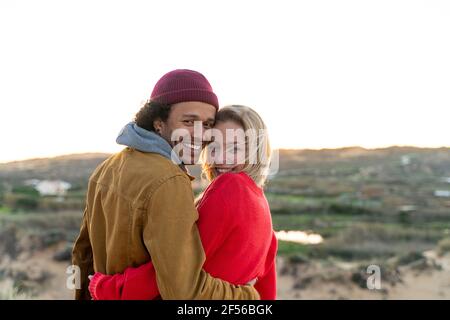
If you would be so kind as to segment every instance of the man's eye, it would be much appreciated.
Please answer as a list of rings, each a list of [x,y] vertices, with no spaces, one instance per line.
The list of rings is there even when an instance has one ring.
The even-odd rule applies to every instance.
[[[194,120],[185,120],[182,122],[188,125],[194,125]]]

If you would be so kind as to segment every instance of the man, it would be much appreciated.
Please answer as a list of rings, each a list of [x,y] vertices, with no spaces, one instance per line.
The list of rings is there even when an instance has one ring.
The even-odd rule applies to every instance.
[[[219,102],[207,79],[200,73],[189,70],[175,70],[163,76],[154,87],[150,100],[136,115],[135,120],[124,127],[116,141],[126,146],[124,150],[110,157],[95,170],[89,181],[86,206],[80,232],[73,249],[73,264],[79,267],[81,272],[81,288],[76,291],[76,299],[91,299],[88,288],[89,284],[88,276],[97,272],[109,274],[121,273],[128,267],[136,267],[152,259],[156,272],[158,285],[162,299],[260,299],[257,291],[251,286],[237,286],[212,277],[202,269],[205,257],[196,224],[198,214],[195,208],[191,182],[193,178],[187,172],[183,163],[190,163],[205,144],[194,137],[194,122],[200,121],[205,129],[212,127]],[[172,141],[173,132],[183,130],[186,134],[183,138]],[[172,150],[182,144],[183,149],[182,156],[174,156]]]

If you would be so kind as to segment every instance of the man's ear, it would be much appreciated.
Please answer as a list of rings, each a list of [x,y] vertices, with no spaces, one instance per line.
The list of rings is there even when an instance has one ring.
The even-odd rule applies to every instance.
[[[156,132],[156,133],[161,134],[162,128],[162,121],[160,119],[153,121],[153,126]]]

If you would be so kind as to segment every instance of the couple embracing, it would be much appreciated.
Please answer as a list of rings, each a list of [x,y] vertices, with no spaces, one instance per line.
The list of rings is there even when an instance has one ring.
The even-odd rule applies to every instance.
[[[260,116],[249,107],[234,105],[219,108],[218,100],[207,79],[199,72],[184,69],[168,72],[157,82],[147,103],[139,110],[134,119],[124,127],[117,138],[117,143],[126,147],[120,152],[113,155],[99,165],[89,179],[86,204],[79,235],[73,248],[72,263],[80,269],[80,282],[75,294],[76,299],[110,300],[193,299],[271,300],[276,298],[276,261],[277,241],[273,229],[269,206],[263,191],[270,163],[271,151],[266,127]],[[196,200],[191,185],[192,177],[185,166],[202,163],[203,175],[210,181],[208,186]]]

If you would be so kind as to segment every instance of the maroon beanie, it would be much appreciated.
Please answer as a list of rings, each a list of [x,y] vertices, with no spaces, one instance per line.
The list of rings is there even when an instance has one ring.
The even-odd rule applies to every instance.
[[[200,73],[192,70],[182,69],[178,69],[169,72],[162,76],[156,84],[152,92],[150,100],[162,103],[173,104],[181,102],[196,101],[207,103],[219,108],[218,99],[206,77]]]

